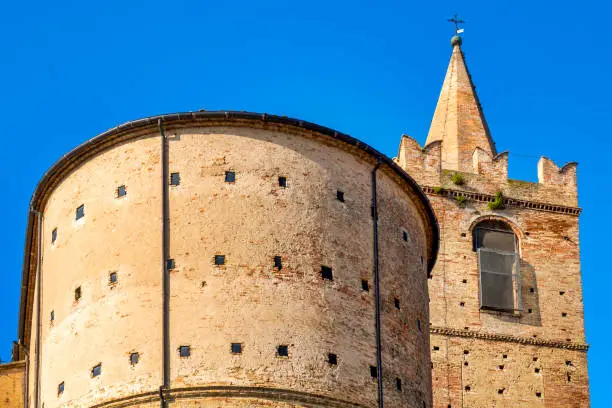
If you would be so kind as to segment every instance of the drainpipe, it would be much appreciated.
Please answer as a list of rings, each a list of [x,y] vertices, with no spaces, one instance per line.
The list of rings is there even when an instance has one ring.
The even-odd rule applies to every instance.
[[[25,355],[25,364],[24,383],[23,388],[24,396],[23,407],[28,408],[28,402],[29,370],[29,352],[28,348],[24,345],[20,339],[18,342],[14,341],[12,342],[21,350],[22,350]]]
[[[372,171],[372,204],[373,234],[374,282],[375,296],[376,320],[376,341],[377,363],[378,400],[378,408],[383,408],[383,379],[382,362],[381,339],[381,311],[380,288],[379,265],[379,253],[378,230],[378,215],[377,192],[377,172],[383,160],[379,156],[378,162]]]
[[[41,363],[41,328],[42,322],[41,313],[42,291],[42,278],[41,273],[42,251],[42,223],[43,215],[38,211],[30,207],[30,212],[34,214],[37,218],[37,248],[36,271],[36,277],[37,281],[36,285],[37,289],[36,308],[37,313],[36,336],[35,350],[36,356],[35,386],[34,401],[34,407],[40,407],[39,398],[40,365]]]
[[[167,261],[169,258],[169,243],[170,239],[169,228],[169,174],[168,141],[164,130],[162,118],[159,118],[158,124],[161,140],[162,191],[162,266],[163,314],[162,323],[163,327],[162,331],[163,353],[162,361],[163,367],[163,384],[159,390],[161,408],[166,408],[166,402],[164,398],[164,391],[169,390],[170,386],[170,367],[169,304],[170,282]]]

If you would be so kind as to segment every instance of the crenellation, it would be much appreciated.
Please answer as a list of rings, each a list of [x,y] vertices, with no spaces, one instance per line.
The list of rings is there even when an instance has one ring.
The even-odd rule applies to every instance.
[[[400,148],[396,162],[410,173],[415,174],[415,178],[422,186],[435,187],[481,193],[491,195],[501,192],[505,198],[512,200],[525,201],[563,207],[577,207],[577,193],[576,172],[577,164],[573,162],[559,168],[550,160],[544,157],[538,162],[538,182],[521,181],[508,178],[508,164],[509,152],[504,152],[492,156],[482,149],[476,148],[473,154],[474,169],[470,172],[440,168],[441,158],[441,141],[434,141],[422,149],[414,139],[404,135],[400,144]],[[453,183],[451,179],[454,174],[461,174],[463,181],[460,185]],[[550,210],[547,206],[541,209]]]
[[[496,155],[492,156],[486,151],[478,147],[474,149],[473,157],[474,173],[484,176],[493,182],[504,183],[508,180],[508,152],[503,152]]]

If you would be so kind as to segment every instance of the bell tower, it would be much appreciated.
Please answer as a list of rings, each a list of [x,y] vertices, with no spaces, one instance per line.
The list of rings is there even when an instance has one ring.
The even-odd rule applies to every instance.
[[[508,152],[498,153],[493,141],[464,58],[460,28],[455,26],[455,36],[451,39],[452,53],[428,135],[424,147],[410,136],[403,136],[396,162],[415,178],[431,202],[440,226],[440,249],[438,259],[429,277],[431,358],[434,408],[480,407],[512,407],[589,408],[588,378],[584,327],[578,226],[581,210],[578,206],[575,162],[560,167],[546,157],[541,158],[537,166],[538,183],[508,179]]]

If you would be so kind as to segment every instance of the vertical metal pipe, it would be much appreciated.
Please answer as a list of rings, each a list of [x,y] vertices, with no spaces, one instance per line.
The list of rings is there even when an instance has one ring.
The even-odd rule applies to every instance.
[[[39,391],[41,356],[41,332],[42,320],[41,313],[42,291],[42,278],[41,273],[42,251],[42,213],[31,208],[30,211],[37,216],[37,251],[36,272],[37,284],[36,282],[37,292],[36,306],[37,314],[36,337],[35,349],[36,355],[35,391],[34,402],[35,407],[40,407],[40,391]]]
[[[169,230],[169,172],[168,141],[164,131],[162,119],[160,117],[158,124],[161,140],[162,191],[162,276],[163,316],[162,323],[163,327],[162,331],[163,353],[163,384],[160,388],[160,400],[161,408],[166,408],[166,402],[164,396],[164,391],[170,389],[170,354],[169,313],[169,304],[170,284],[168,267],[167,262],[169,258],[169,243],[170,239]]]
[[[373,251],[374,265],[373,263],[374,275],[375,303],[376,313],[376,341],[377,363],[378,400],[378,407],[383,408],[383,381],[381,335],[381,311],[380,288],[379,263],[378,220],[377,185],[377,173],[382,161],[379,157],[378,162],[372,172],[372,207],[373,229]]]

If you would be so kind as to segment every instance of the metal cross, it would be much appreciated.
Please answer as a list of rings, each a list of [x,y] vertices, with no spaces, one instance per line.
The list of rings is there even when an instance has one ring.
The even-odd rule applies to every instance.
[[[464,24],[464,20],[460,19],[458,19],[458,15],[455,13],[453,18],[451,19],[449,19],[446,21],[454,23],[455,27],[455,33],[458,34],[460,29],[459,24]]]

